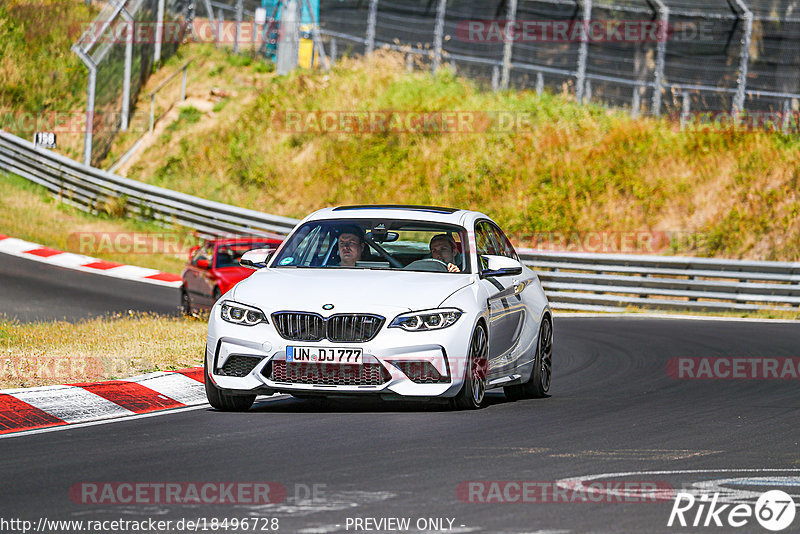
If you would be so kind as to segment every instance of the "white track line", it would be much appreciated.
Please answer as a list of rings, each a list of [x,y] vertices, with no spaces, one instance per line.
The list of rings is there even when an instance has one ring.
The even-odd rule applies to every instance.
[[[731,322],[747,322],[778,323],[799,324],[800,321],[787,319],[749,318],[717,316],[705,316],[658,313],[640,313],[636,312],[618,313],[590,313],[584,312],[572,313],[553,310],[554,317],[561,319],[572,318],[602,318],[651,319],[693,320],[706,321]]]
[[[136,414],[124,417],[79,423],[66,425],[62,425],[44,428],[5,434],[0,435],[0,440],[5,439],[23,437],[32,435],[53,432],[57,432],[81,428],[118,423],[139,419],[168,415],[203,409],[209,409],[210,405],[205,404],[164,410],[142,414]],[[290,398],[290,395],[282,394],[278,394],[273,396],[256,400],[257,403],[273,402]]]
[[[97,262],[112,263],[107,261],[79,254],[60,251],[56,254],[44,257],[32,253],[32,251],[49,247],[11,237],[0,239],[0,252],[14,256],[74,270],[105,276],[170,287],[179,287],[183,284],[180,280],[170,281],[152,279],[147,277],[157,275],[173,275],[153,269],[127,265],[123,265],[106,269],[99,269],[86,266]]]

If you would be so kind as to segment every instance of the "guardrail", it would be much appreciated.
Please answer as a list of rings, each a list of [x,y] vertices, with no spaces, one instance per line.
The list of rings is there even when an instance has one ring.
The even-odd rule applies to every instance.
[[[622,311],[629,306],[667,310],[754,311],[763,309],[797,311],[800,304],[800,262],[773,262],[684,257],[575,253],[542,252],[527,250],[519,253],[524,262],[536,271],[553,308],[595,311]]]
[[[630,306],[666,310],[753,311],[764,309],[779,309],[793,311],[800,309],[800,262],[775,262],[639,255],[544,252],[526,249],[519,252],[523,262],[536,270],[553,308],[594,311],[623,311]],[[297,220],[236,207],[149,185],[82,164],[43,148],[37,148],[30,142],[0,130],[0,168],[21,176],[45,187],[55,196],[86,211],[98,213],[110,204],[129,213],[168,224],[178,224],[208,235],[245,235],[284,236],[297,224]]]
[[[284,236],[297,224],[297,220],[263,213],[207,200],[121,177],[100,169],[85,165],[48,150],[36,147],[30,142],[0,130],[0,168],[21,176],[43,186],[59,198],[86,211],[98,213],[107,206],[166,224],[175,224],[194,229],[205,235],[237,235]]]

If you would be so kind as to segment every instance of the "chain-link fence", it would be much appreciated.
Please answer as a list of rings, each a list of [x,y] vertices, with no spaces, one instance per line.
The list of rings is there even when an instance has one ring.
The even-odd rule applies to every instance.
[[[696,111],[754,112],[799,110],[800,104],[800,0],[421,0],[321,0],[320,25],[328,48],[340,54],[361,54],[382,45],[416,55],[435,69],[442,62],[451,64],[460,72],[495,88],[512,87],[569,92],[582,101],[590,100],[628,109],[634,114],[684,114]]]
[[[149,77],[155,63],[172,55],[182,39],[174,34],[181,32],[191,20],[194,7],[194,0],[109,0],[94,21],[87,21],[85,31],[71,49],[83,60],[89,72],[87,95],[87,114],[84,153],[84,164],[97,164],[106,155],[117,133],[128,128],[132,108],[142,87]]]
[[[379,46],[399,50],[416,59],[408,64],[426,65],[435,70],[445,63],[493,90],[510,87],[570,93],[580,102],[591,101],[628,109],[632,115],[672,115],[684,122],[694,113],[723,112],[735,115],[763,113],[788,125],[788,117],[800,113],[800,0],[320,0],[318,19],[326,51],[331,58],[369,53]],[[279,0],[111,0],[73,48],[86,64],[90,74],[88,107],[94,118],[87,127],[84,162],[102,160],[117,132],[126,128],[131,105],[151,71],[155,57],[165,58],[176,49],[181,39],[161,37],[148,26],[160,21],[194,32],[201,41],[232,45],[234,51],[257,48],[268,55],[274,54],[280,26],[265,24]],[[119,31],[127,25],[135,37],[121,39]],[[195,13],[208,24],[190,25]],[[313,0],[302,0],[303,10],[318,4]],[[311,51],[312,64],[319,51]]]

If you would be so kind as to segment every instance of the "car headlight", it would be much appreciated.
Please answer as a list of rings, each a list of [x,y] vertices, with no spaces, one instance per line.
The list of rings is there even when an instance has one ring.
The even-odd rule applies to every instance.
[[[252,326],[263,322],[268,323],[266,316],[262,311],[254,307],[229,301],[221,303],[221,318],[227,322],[241,325]]]
[[[396,317],[389,326],[389,328],[401,328],[407,331],[426,331],[446,328],[454,324],[462,314],[462,311],[454,308],[441,308],[443,309],[427,310],[402,314]]]

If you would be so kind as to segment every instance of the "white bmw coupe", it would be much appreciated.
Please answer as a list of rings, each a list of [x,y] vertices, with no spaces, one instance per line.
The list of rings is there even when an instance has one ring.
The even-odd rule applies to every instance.
[[[481,408],[487,388],[502,387],[510,400],[546,396],[551,382],[553,335],[551,310],[536,274],[521,263],[508,238],[489,217],[477,212],[439,207],[374,205],[321,209],[302,220],[275,253],[257,250],[245,253],[240,263],[259,270],[239,283],[214,305],[210,314],[205,360],[205,386],[209,403],[219,410],[247,410],[259,394],[289,393],[295,397],[372,395],[390,399],[448,400],[455,409]]]

